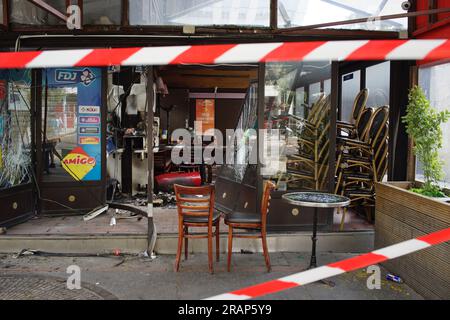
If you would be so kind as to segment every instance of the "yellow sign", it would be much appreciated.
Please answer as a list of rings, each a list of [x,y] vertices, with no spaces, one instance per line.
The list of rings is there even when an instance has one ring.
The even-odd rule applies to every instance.
[[[95,166],[96,162],[95,158],[91,157],[80,147],[77,147],[68,154],[63,158],[62,162],[62,166],[75,180],[79,181],[83,179]]]

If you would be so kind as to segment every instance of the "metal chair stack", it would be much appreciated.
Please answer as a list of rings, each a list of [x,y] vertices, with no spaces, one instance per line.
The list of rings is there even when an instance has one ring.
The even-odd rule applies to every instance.
[[[367,219],[371,222],[372,216],[370,208],[374,207],[375,199],[375,182],[382,180],[387,170],[389,106],[384,106],[377,108],[366,108],[362,111],[357,124],[352,132],[351,137],[338,137],[337,141],[336,184],[335,193],[347,196],[351,199],[351,206],[362,206],[366,211]],[[342,230],[345,218],[346,210],[345,208],[342,216],[340,229]]]

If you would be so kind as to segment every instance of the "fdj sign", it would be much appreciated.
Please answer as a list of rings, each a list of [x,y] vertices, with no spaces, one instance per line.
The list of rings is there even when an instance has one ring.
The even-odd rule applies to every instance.
[[[55,69],[55,82],[62,84],[70,84],[81,83],[87,86],[91,84],[95,79],[95,75],[90,69],[86,68],[82,70],[64,69]]]

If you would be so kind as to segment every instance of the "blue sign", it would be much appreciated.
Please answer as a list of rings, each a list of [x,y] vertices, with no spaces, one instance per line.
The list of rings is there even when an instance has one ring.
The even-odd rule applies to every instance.
[[[94,68],[90,68],[76,69],[71,68],[69,69],[55,69],[54,74],[54,81],[53,85],[59,85],[82,84],[88,86],[93,82],[94,82],[96,78],[96,74],[92,70]],[[49,86],[51,83],[49,80]]]
[[[102,68],[56,68],[54,69],[47,69],[47,79],[49,87],[77,87],[77,106],[76,110],[77,116],[77,146],[82,147],[88,156],[95,158],[97,164],[81,179],[84,181],[96,181],[101,180],[102,147],[101,124],[102,81],[101,83]]]

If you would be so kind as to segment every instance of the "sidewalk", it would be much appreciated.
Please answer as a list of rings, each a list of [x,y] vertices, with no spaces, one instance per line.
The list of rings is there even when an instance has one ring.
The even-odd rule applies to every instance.
[[[60,257],[24,256],[17,258],[10,254],[0,254],[0,287],[0,298],[5,299],[59,299],[63,298],[86,299],[98,299],[115,297],[121,299],[201,299],[298,272],[308,265],[309,253],[272,253],[271,258],[273,269],[271,273],[266,273],[262,254],[244,254],[234,253],[232,272],[226,272],[226,256],[221,254],[221,261],[215,264],[215,274],[210,275],[207,270],[207,256],[203,254],[190,255],[189,260],[181,262],[180,272],[174,274],[173,269],[174,255],[162,255],[153,260],[137,256],[115,257]],[[364,269],[332,278],[336,285],[332,287],[316,283],[263,297],[263,299],[302,299],[306,300],[327,299],[375,299],[414,300],[423,298],[405,284],[398,284],[384,280],[387,271],[382,268],[381,290],[368,290],[366,284],[368,276]],[[78,265],[81,269],[81,281],[87,284],[76,294],[65,288],[66,268],[70,265]],[[318,255],[318,264],[324,264],[351,257],[351,254],[341,254],[323,253]],[[47,286],[46,291],[40,290],[39,286]],[[31,281],[33,277],[40,280]],[[48,288],[53,286],[50,294]],[[54,283],[59,278],[59,284]],[[27,288],[20,288],[21,284]]]

